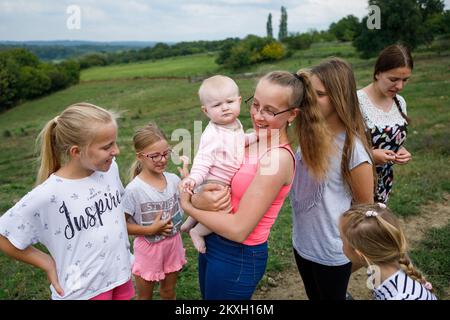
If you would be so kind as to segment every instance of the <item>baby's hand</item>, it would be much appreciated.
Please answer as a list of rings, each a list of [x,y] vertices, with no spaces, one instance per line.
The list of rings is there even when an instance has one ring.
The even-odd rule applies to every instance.
[[[182,161],[182,167],[179,167],[177,168],[179,172],[182,179],[186,178],[189,174],[189,169],[188,165],[189,163],[189,159],[188,157],[183,155],[184,156],[180,156],[180,160]]]
[[[184,179],[183,179],[180,184],[182,193],[183,192],[187,192],[192,195],[193,193],[193,191],[196,185],[196,182],[192,179],[188,177]]]

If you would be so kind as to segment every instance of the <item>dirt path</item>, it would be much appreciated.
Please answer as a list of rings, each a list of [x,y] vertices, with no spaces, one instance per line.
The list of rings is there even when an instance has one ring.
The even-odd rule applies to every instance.
[[[421,209],[422,214],[409,218],[400,218],[403,227],[411,249],[414,248],[423,237],[426,231],[431,228],[442,228],[450,222],[450,194],[445,194],[443,202],[424,205]],[[306,300],[307,298],[304,289],[303,283],[298,273],[293,256],[291,256],[291,266],[281,273],[269,276],[268,285],[262,287],[254,293],[253,299],[258,300],[266,299],[267,300]],[[348,290],[355,299],[371,299],[371,295],[369,290],[366,286],[366,282],[367,278],[365,268],[363,268],[351,275]],[[446,293],[446,297],[441,297],[445,299],[450,299],[450,287]]]

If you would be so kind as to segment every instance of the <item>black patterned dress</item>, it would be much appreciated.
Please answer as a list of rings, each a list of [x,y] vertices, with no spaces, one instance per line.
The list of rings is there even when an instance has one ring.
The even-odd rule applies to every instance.
[[[390,150],[397,152],[405,142],[407,134],[407,122],[400,113],[399,108],[406,114],[406,103],[402,96],[397,95],[390,111],[386,112],[376,107],[371,101],[367,95],[362,89],[357,92],[361,110],[368,130],[371,134],[373,148]],[[376,166],[377,180],[378,180],[377,189],[374,198],[375,201],[385,203],[388,201],[389,195],[392,189],[394,177],[393,167],[394,163],[388,163]]]

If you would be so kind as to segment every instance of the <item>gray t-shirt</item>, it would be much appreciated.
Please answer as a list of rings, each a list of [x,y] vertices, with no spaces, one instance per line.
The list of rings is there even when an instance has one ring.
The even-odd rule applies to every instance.
[[[161,191],[155,188],[141,179],[137,176],[126,186],[123,201],[124,211],[132,216],[135,223],[142,225],[151,225],[159,212],[162,212],[161,221],[171,216],[173,224],[172,236],[178,233],[182,222],[183,212],[179,204],[178,185],[180,178],[175,174],[164,172],[167,184],[165,189]],[[159,242],[167,237],[160,235],[150,235],[143,238],[152,243]]]
[[[316,182],[314,178],[310,176],[306,167],[303,162],[300,148],[296,154],[297,168],[290,196],[291,205],[293,210],[293,245],[298,254],[305,259],[327,266],[339,266],[349,262],[342,249],[342,243],[338,229],[339,217],[351,207],[352,196],[345,184],[341,171],[342,150],[345,140],[345,131],[336,137],[335,141],[338,151],[332,158],[328,174],[324,181],[320,183]],[[365,162],[372,163],[369,156],[360,140],[357,138],[349,164],[350,170]]]

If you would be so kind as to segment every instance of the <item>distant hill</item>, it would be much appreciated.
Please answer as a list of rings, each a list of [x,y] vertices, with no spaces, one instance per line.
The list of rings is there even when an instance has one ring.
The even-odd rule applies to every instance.
[[[106,53],[117,52],[136,49],[140,49],[154,46],[158,42],[150,41],[146,42],[142,41],[128,41],[106,42],[71,40],[55,40],[53,41],[0,41],[0,50],[16,47],[26,48],[35,54],[41,59],[47,61],[63,60],[70,58],[75,58],[89,53],[100,52]]]

